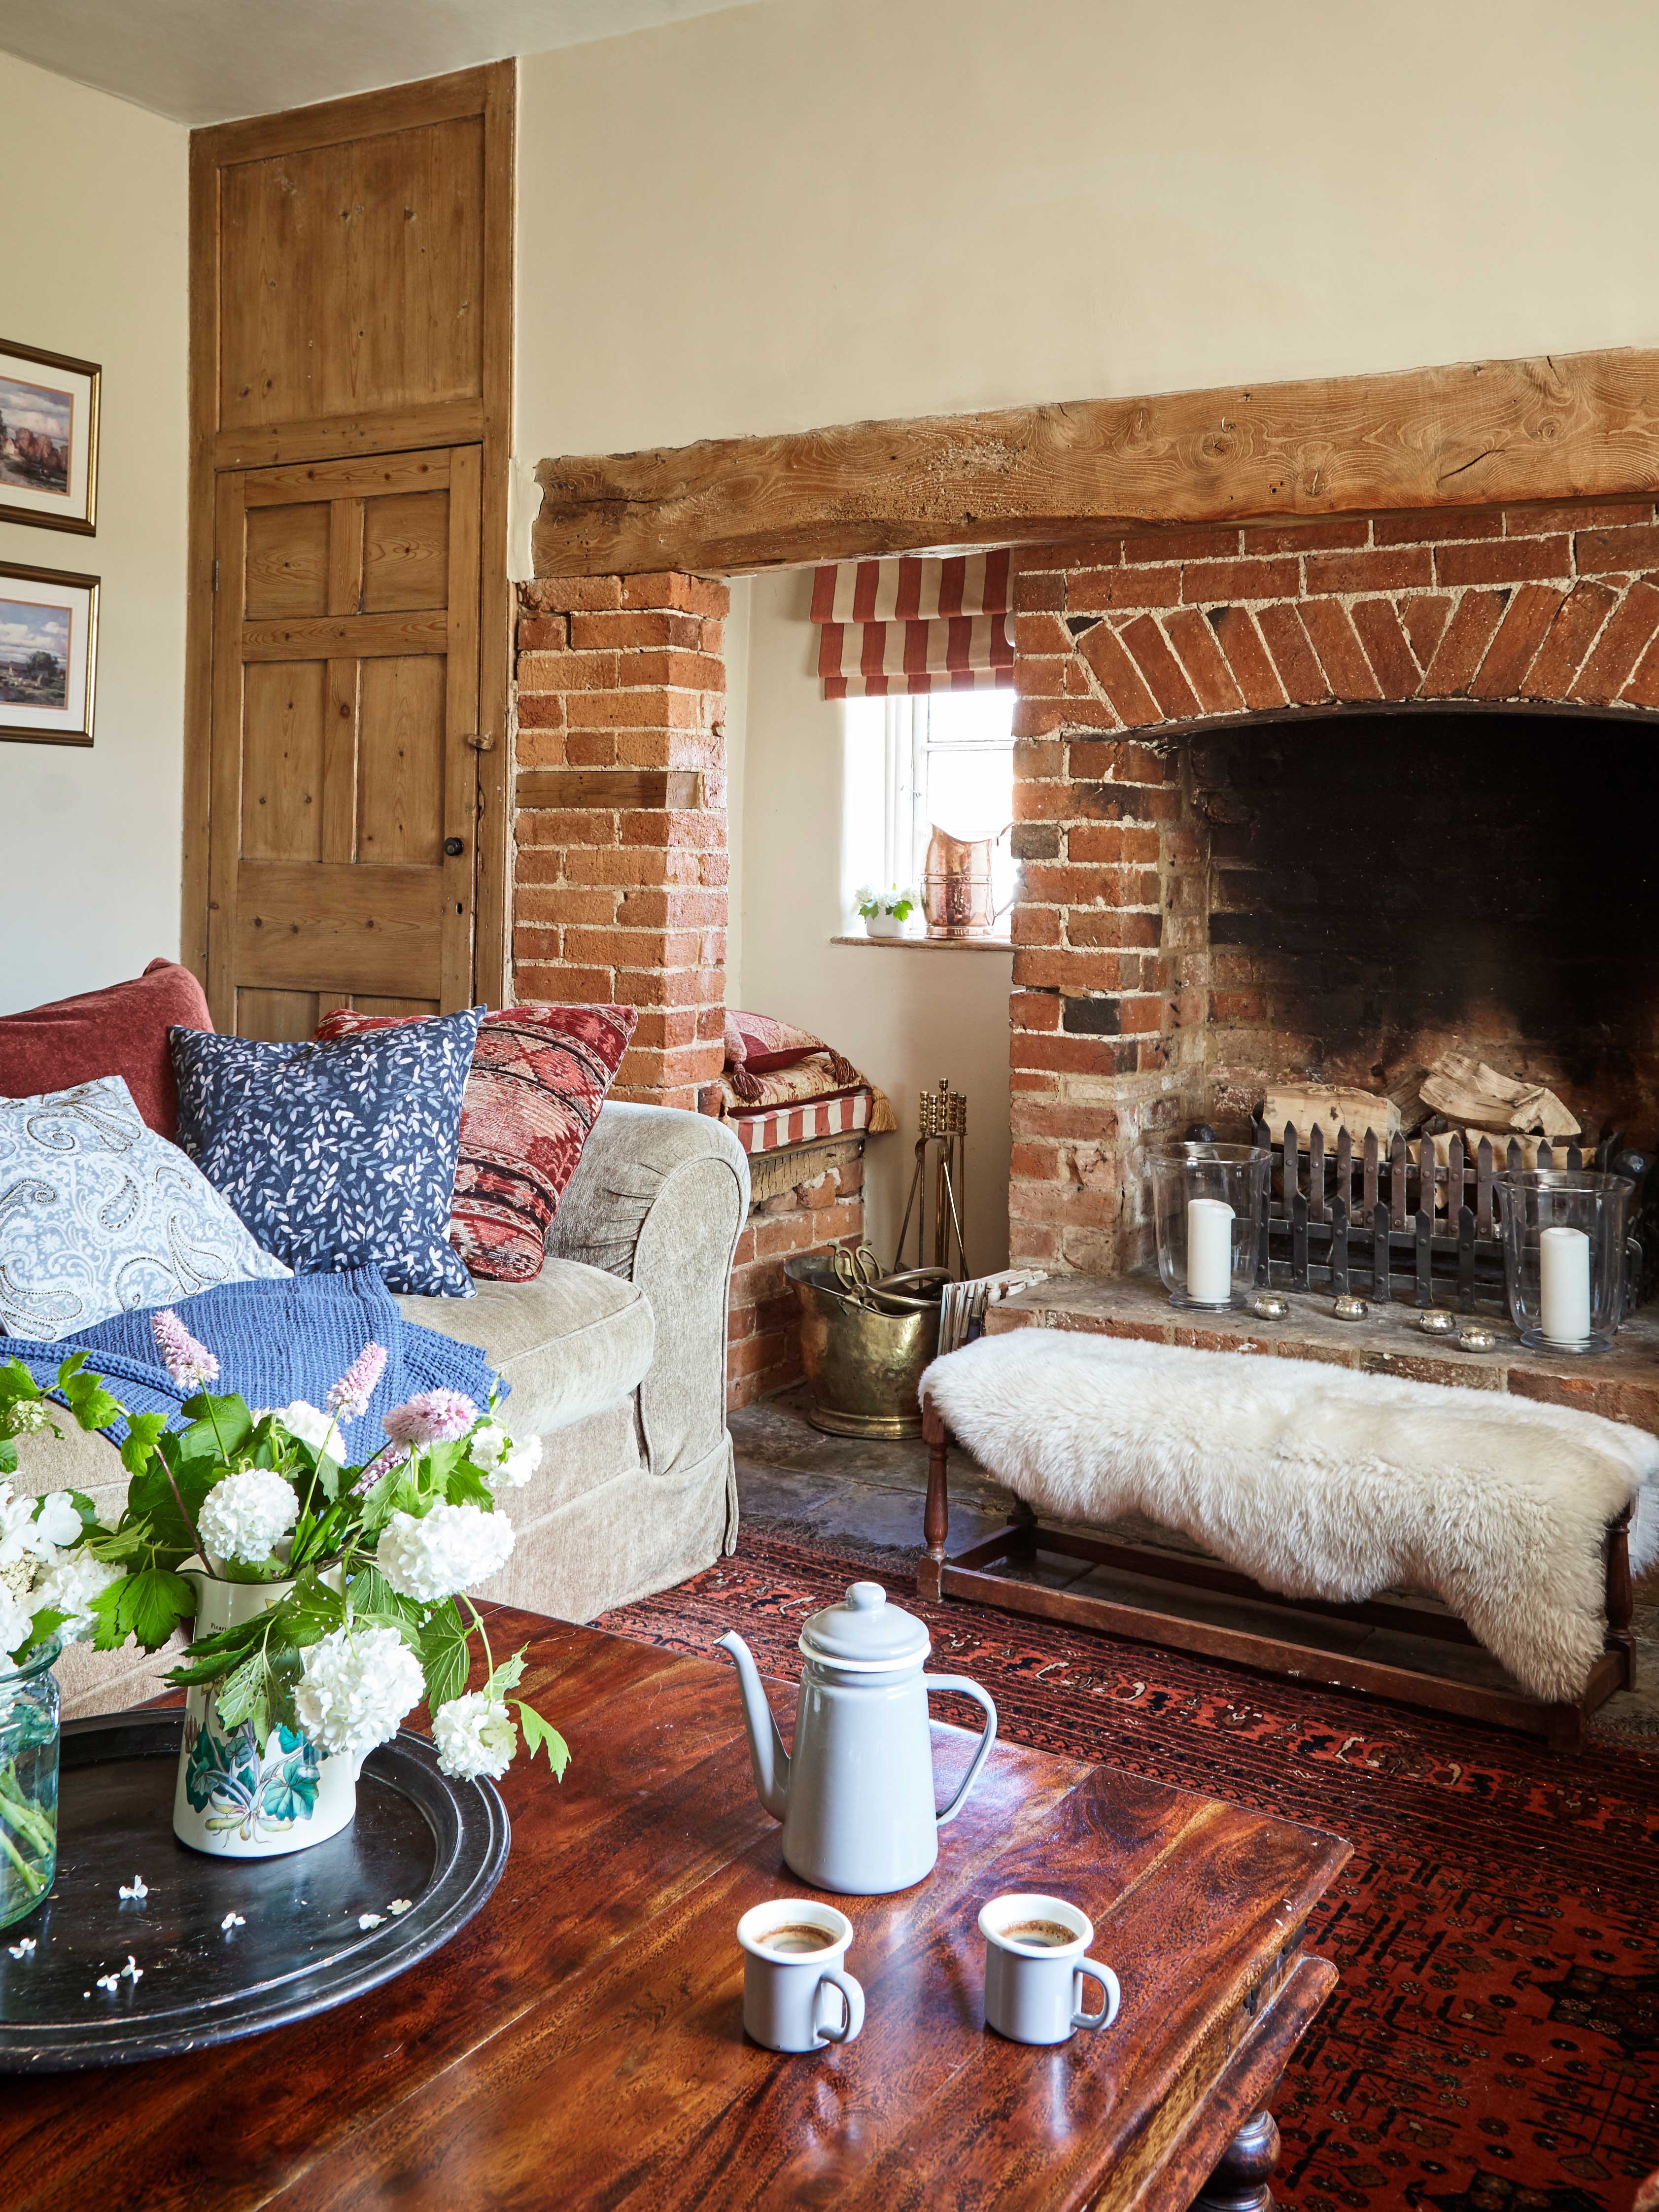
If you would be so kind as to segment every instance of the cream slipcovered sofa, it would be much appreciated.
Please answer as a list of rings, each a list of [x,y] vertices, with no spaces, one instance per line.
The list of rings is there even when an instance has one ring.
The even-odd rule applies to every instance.
[[[409,1318],[482,1347],[513,1388],[501,1417],[514,1437],[543,1437],[545,1449],[537,1476],[507,1504],[519,1535],[512,1561],[485,1594],[503,1601],[577,1621],[684,1580],[735,1546],[738,1510],[725,1403],[727,1301],[733,1254],[748,1209],[749,1173],[741,1146],[717,1119],[671,1109],[611,1103],[603,1106],[550,1233],[548,1260],[533,1283],[480,1282],[473,1299],[399,1298]],[[127,1480],[112,1443],[67,1425],[63,1439],[29,1437],[21,1449],[21,1486],[36,1492],[70,1486],[89,1493],[109,1523],[121,1512]],[[157,1692],[173,1652],[96,1654],[77,1644],[59,1662],[65,1715],[121,1709]]]

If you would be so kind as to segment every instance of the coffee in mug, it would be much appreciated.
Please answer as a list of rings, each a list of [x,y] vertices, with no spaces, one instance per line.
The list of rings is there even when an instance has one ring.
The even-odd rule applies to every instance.
[[[1076,1939],[1076,1931],[1065,1923],[1048,1919],[1025,1919],[1003,1927],[1000,1931],[1006,1941],[1042,1948],[1054,1948],[1073,1943]]]
[[[1111,2025],[1120,2005],[1119,1984],[1111,1969],[1085,1955],[1095,1933],[1088,1916],[1066,1900],[1042,1895],[1010,1894],[993,1899],[979,1914],[979,1927],[986,1941],[985,2015],[988,2025],[1010,2039],[1030,2045],[1054,2045],[1068,2040],[1077,2027],[1097,2028]],[[1091,1979],[1102,1984],[1105,2002],[1092,2013],[1084,2006],[1084,1983]]]
[[[851,1922],[836,1909],[811,1899],[781,1899],[752,1908],[741,1917],[736,1932],[744,1956],[744,2026],[751,2039],[776,2051],[805,2052],[855,2039],[864,2024],[864,1995],[860,1983],[844,1971],[843,1961],[854,1932]]]
[[[782,1954],[804,1954],[821,1952],[834,1948],[834,1934],[815,1923],[790,1923],[769,1930],[757,1939],[767,1951]]]

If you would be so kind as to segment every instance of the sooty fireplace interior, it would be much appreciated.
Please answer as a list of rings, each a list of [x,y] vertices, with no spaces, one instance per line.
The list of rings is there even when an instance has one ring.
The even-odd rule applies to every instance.
[[[1272,1142],[1278,1158],[1261,1273],[1275,1284],[1440,1304],[1503,1303],[1503,1269],[1491,1182],[1508,1164],[1615,1166],[1638,1181],[1632,1299],[1651,1286],[1659,1237],[1644,1201],[1647,1158],[1659,1129],[1659,727],[1641,720],[1508,711],[1407,709],[1205,732],[1184,744],[1182,793],[1196,824],[1208,943],[1204,1112],[1218,1134]],[[1437,1111],[1419,1086],[1449,1053],[1548,1090],[1583,1132],[1540,1138]],[[1370,1136],[1264,1123],[1261,1112],[1276,1085],[1339,1085],[1390,1102],[1389,1126]]]

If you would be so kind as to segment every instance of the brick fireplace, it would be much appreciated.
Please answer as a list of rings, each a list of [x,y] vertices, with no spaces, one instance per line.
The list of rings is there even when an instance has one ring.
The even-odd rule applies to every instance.
[[[1163,533],[1026,554],[1018,587],[1016,848],[1024,866],[1012,998],[1013,1257],[1071,1271],[1115,1274],[1148,1255],[1138,1150],[1199,1120],[1241,1125],[1263,1079],[1308,1074],[1374,1085],[1411,1060],[1422,1066],[1455,1030],[1525,1054],[1583,1110],[1639,1122],[1659,1115],[1659,1069],[1632,902],[1645,896],[1630,823],[1653,787],[1644,744],[1659,694],[1659,590],[1641,571],[1659,560],[1654,506],[1646,501]],[[1507,852],[1515,880],[1510,945],[1491,884]],[[1542,940],[1561,1019],[1550,1035],[1534,967]],[[1540,877],[1538,858],[1553,839],[1567,897]],[[1459,865],[1480,880],[1473,900],[1451,878]]]
[[[1144,1150],[1201,1121],[1241,1139],[1266,1080],[1308,1077],[1380,1090],[1463,1038],[1559,1089],[1594,1137],[1609,1125],[1644,1148],[1659,1133],[1659,1000],[1650,957],[1659,902],[1647,855],[1658,796],[1659,528],[1650,500],[1165,532],[1025,552],[1017,593],[1016,852],[1023,865],[1012,1007],[1011,1257],[1092,1282],[1069,1318],[1167,1334],[1169,1309],[1109,1291],[1152,1257]],[[1324,1357],[1384,1356],[1320,1316]],[[1068,1301],[1049,1287],[1030,1303],[1055,1314]],[[1499,1378],[1462,1360],[1456,1380]]]

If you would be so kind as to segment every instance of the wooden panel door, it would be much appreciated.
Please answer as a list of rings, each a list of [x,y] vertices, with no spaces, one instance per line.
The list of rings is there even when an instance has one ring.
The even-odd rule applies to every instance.
[[[374,1012],[435,1012],[471,1004],[478,787],[480,454],[472,445],[378,458],[221,473],[217,479],[208,996],[216,1025],[257,1038],[305,1038],[325,1013],[346,1004]]]

